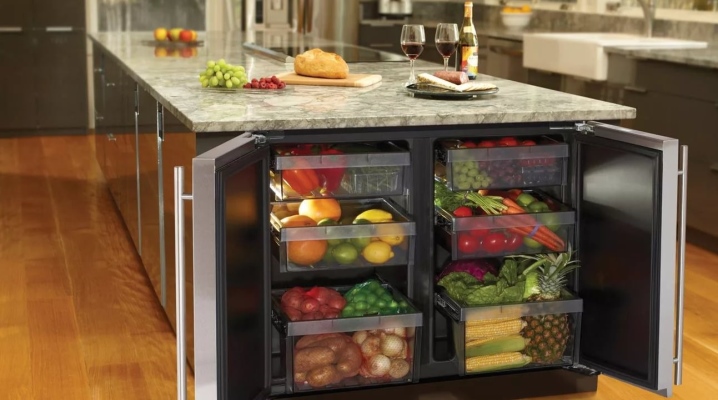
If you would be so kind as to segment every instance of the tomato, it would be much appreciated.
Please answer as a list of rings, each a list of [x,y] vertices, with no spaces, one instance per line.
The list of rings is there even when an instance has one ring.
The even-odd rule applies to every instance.
[[[453,211],[453,215],[456,217],[468,217],[473,216],[473,212],[471,208],[466,206],[460,206]]]
[[[460,253],[469,254],[475,253],[479,250],[481,242],[478,238],[474,237],[469,234],[464,233],[460,233],[458,237],[458,248]]]
[[[474,142],[466,141],[462,142],[463,148],[476,148],[477,146]]]
[[[496,147],[496,145],[493,141],[487,140],[483,140],[477,144],[477,147],[481,148],[485,148]]]
[[[506,237],[502,233],[494,232],[487,235],[483,238],[482,245],[483,249],[488,253],[492,254],[496,254],[501,252],[505,249],[506,245]]]
[[[481,239],[487,236],[490,232],[490,230],[486,229],[474,229],[474,230],[467,231],[470,235],[478,239]]]
[[[511,252],[518,250],[522,246],[523,242],[521,235],[513,232],[506,232],[505,250]]]
[[[532,146],[536,145],[536,142],[532,140],[525,140],[521,142],[522,147],[523,146]]]
[[[517,140],[513,137],[503,137],[505,138],[501,138],[498,142],[498,145],[502,147],[518,146],[519,144],[518,140]]]

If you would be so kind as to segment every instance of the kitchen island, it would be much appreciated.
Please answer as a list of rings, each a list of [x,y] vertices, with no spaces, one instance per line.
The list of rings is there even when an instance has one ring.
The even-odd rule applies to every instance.
[[[286,91],[256,93],[204,91],[197,79],[207,60],[224,58],[232,64],[245,66],[251,79],[289,71],[292,67],[243,50],[242,43],[300,43],[310,48],[330,43],[309,37],[232,32],[203,34],[204,44],[192,58],[155,58],[153,47],[143,44],[151,33],[93,33],[94,44],[97,157],[157,294],[174,326],[187,333],[188,357],[195,370],[197,398],[253,398],[257,395],[290,396],[304,389],[292,383],[289,356],[293,340],[280,316],[272,312],[271,291],[297,286],[346,285],[377,276],[408,297],[418,310],[413,360],[412,385],[352,392],[359,398],[389,396],[399,390],[407,398],[420,398],[422,394],[451,392],[457,399],[474,398],[478,387],[489,398],[518,398],[596,390],[597,374],[604,372],[667,396],[672,388],[675,288],[683,284],[675,275],[678,171],[678,141],[589,121],[616,121],[635,117],[635,109],[482,75],[478,78],[499,86],[497,95],[471,101],[441,101],[409,96],[402,87],[409,73],[408,63],[351,63],[350,72],[381,74],[382,83],[366,88],[292,86]],[[456,352],[450,315],[435,299],[434,275],[451,253],[435,234],[446,229],[434,216],[435,165],[442,140],[507,137],[545,138],[557,142],[567,158],[558,181],[540,187],[576,212],[568,239],[580,250],[584,266],[568,285],[582,297],[586,315],[571,326],[578,331],[561,364],[463,377],[463,360]],[[327,269],[294,273],[288,270],[283,240],[267,218],[283,195],[281,189],[269,193],[270,177],[282,172],[276,158],[280,147],[301,144],[335,144],[359,142],[386,144],[406,155],[402,185],[386,199],[401,210],[413,232],[404,265]],[[175,264],[175,249],[187,249],[186,291],[178,297],[187,307],[187,324],[175,319]],[[191,187],[192,206],[176,212],[182,193]],[[633,270],[630,286],[604,278]],[[328,391],[323,397],[349,398],[351,392]],[[189,228],[175,235],[178,218],[186,222]],[[436,66],[417,63],[417,72],[436,70]],[[606,259],[606,255],[633,253],[618,261]],[[621,324],[604,325],[614,315],[621,318]],[[181,178],[173,166],[192,171]],[[605,296],[623,300],[612,304]]]

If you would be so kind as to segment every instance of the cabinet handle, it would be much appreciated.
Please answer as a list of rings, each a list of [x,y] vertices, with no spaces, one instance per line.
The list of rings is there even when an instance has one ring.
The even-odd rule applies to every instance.
[[[108,140],[111,141],[116,141],[116,137],[112,133],[108,133],[107,136]]]
[[[71,32],[73,31],[73,27],[71,26],[49,26],[45,27],[45,32]]]
[[[94,68],[93,71],[96,73],[102,73],[103,71],[103,69],[99,67],[98,68]]]
[[[113,82],[107,82],[106,85],[106,87],[114,87],[117,85]]]
[[[631,92],[643,94],[647,93],[647,90],[644,88],[637,87],[633,86],[626,86],[625,85],[624,90]]]
[[[680,184],[680,208],[679,238],[678,242],[679,248],[679,257],[677,301],[675,347],[676,354],[673,360],[675,365],[674,376],[674,382],[677,386],[682,384],[683,364],[683,347],[684,313],[685,279],[686,226],[687,214],[687,195],[688,161],[688,146],[682,145],[680,151],[680,160],[681,170],[678,172]]]
[[[377,48],[389,48],[393,47],[393,44],[389,43],[373,43],[368,45],[370,46],[368,47]]]
[[[174,195],[175,223],[175,252],[176,318],[177,374],[177,400],[187,400],[186,344],[185,337],[186,333],[185,328],[186,317],[185,302],[186,298],[185,287],[185,266],[184,219],[184,200],[192,200],[192,194],[183,194],[184,171],[184,167],[180,166],[174,166]]]
[[[9,26],[5,27],[0,27],[0,33],[18,33],[23,31],[23,28],[21,27]]]

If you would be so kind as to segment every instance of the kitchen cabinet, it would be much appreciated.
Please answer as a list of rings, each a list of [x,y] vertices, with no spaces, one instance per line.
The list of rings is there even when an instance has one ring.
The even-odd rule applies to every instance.
[[[520,41],[515,41],[489,38],[486,45],[488,52],[485,73],[489,75],[520,82],[527,83],[528,79],[528,71],[523,66],[523,43]]]
[[[55,130],[59,133],[78,132],[85,133],[88,128],[86,59],[85,12],[85,1],[73,0],[61,3],[48,0],[34,0],[19,2],[0,1],[0,70],[3,76],[0,80],[0,89],[5,95],[0,102],[0,130],[14,133],[31,130],[41,130],[44,134]],[[30,70],[31,79],[17,79],[18,65]]]
[[[36,79],[19,79],[18,74],[19,66],[31,67],[35,65],[33,49],[38,38],[30,33],[21,31],[17,32],[3,32],[0,28],[0,93],[4,94],[0,98],[0,129],[33,129],[35,125],[35,120],[37,113],[37,108],[35,92]]]
[[[674,313],[678,168],[678,144],[676,140],[598,123],[583,125],[561,123],[506,127],[487,125],[457,128],[445,127],[415,131],[410,128],[396,130],[362,129],[341,133],[321,130],[241,135],[195,157],[192,162],[192,216],[194,279],[195,368],[196,396],[203,398],[253,398],[271,393],[279,398],[289,398],[285,375],[286,350],[270,300],[272,290],[300,285],[310,287],[353,278],[361,282],[369,270],[330,270],[305,272],[293,277],[279,270],[272,230],[269,219],[271,196],[269,174],[275,166],[273,148],[282,144],[390,141],[406,141],[411,155],[411,178],[405,181],[406,209],[416,226],[414,261],[405,268],[377,267],[375,272],[406,292],[423,313],[419,368],[421,380],[400,388],[403,398],[419,398],[432,390],[432,384],[420,381],[431,378],[450,378],[457,393],[471,388],[501,386],[503,395],[512,398],[534,395],[515,385],[505,385],[508,376],[526,383],[540,378],[544,382],[574,382],[559,390],[570,393],[600,372],[668,396],[673,384]],[[463,360],[457,358],[442,303],[435,301],[435,273],[450,255],[435,235],[433,200],[435,142],[452,139],[479,139],[499,135],[503,128],[518,136],[559,135],[569,150],[568,178],[562,186],[545,188],[575,211],[576,234],[572,241],[583,265],[568,284],[582,300],[583,311],[574,350],[564,367],[514,371],[512,375],[478,375],[458,379]],[[355,393],[342,391],[341,398],[365,398],[384,395],[390,389],[367,389]],[[175,187],[175,197],[188,189]],[[337,398],[328,392],[319,398]],[[251,349],[246,349],[247,342],[256,343]]]
[[[706,206],[718,202],[718,186],[714,177],[717,173],[712,167],[718,163],[718,140],[712,127],[718,126],[718,78],[713,70],[684,66],[668,63],[640,60],[633,60],[631,70],[636,73],[627,77],[627,84],[622,85],[622,103],[637,108],[637,119],[630,121],[624,121],[624,126],[677,137],[691,149],[690,162],[696,175],[689,175],[688,184],[688,214],[689,240],[695,239],[702,245],[711,248],[718,242],[718,212],[715,208]],[[692,230],[700,231],[703,235],[693,235]],[[709,236],[709,240],[703,240],[704,234]],[[672,79],[664,79],[668,75]]]

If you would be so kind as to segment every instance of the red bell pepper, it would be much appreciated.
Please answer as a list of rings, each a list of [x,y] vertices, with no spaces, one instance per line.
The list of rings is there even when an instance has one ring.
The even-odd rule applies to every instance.
[[[282,177],[286,184],[287,184],[300,195],[303,196],[311,195],[312,192],[320,190],[320,180],[315,170],[311,168],[305,160],[298,158],[295,162],[296,167],[293,169],[284,170],[282,173]]]
[[[331,157],[333,158],[332,162],[327,163],[328,167],[326,168],[317,169],[316,172],[322,177],[324,190],[328,192],[334,192],[339,188],[346,169],[346,162],[344,158],[340,156],[338,157]],[[339,150],[331,148],[325,148],[320,151],[320,155],[341,155],[345,154]]]

